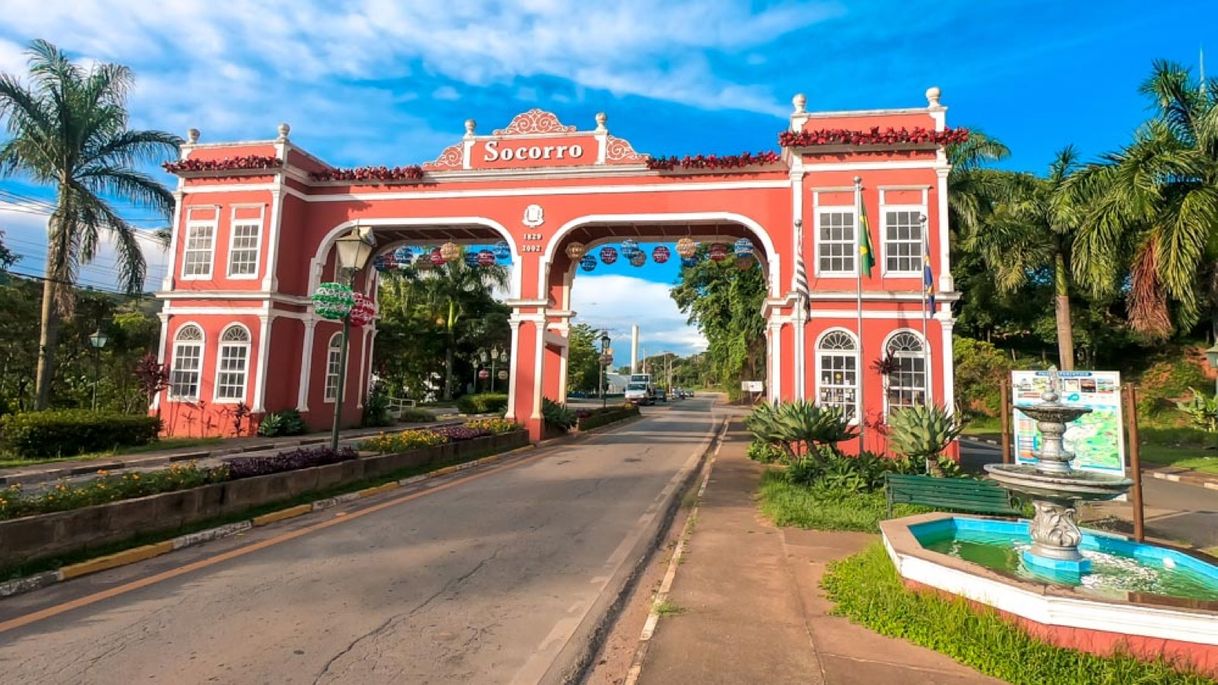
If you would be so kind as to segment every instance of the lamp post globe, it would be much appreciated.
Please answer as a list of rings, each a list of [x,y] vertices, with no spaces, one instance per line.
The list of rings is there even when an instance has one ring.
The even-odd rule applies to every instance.
[[[99,327],[89,338],[90,344],[93,350],[94,374],[92,393],[92,411],[96,411],[97,389],[99,381],[99,370],[100,352],[109,340]]]

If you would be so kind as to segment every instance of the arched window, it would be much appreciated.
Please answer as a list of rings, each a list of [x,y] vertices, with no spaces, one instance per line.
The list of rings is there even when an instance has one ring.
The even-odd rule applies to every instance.
[[[170,396],[176,399],[197,400],[199,395],[199,379],[202,366],[203,344],[204,338],[202,330],[196,325],[188,324],[181,327],[175,335],[170,380]]]
[[[250,343],[250,333],[242,326],[234,324],[225,329],[221,336],[218,353],[215,390],[216,401],[244,401],[246,394],[246,385]]]
[[[823,406],[839,407],[851,420],[857,416],[858,406],[858,368],[859,364],[857,346],[853,336],[843,331],[830,331],[821,338],[817,348],[817,391],[818,403]]]
[[[926,350],[921,338],[912,332],[902,331],[893,335],[887,343],[885,353],[895,361],[895,367],[888,377],[887,405],[889,412],[900,408],[926,404],[927,397],[927,367]]]
[[[324,388],[324,402],[334,402],[338,395],[338,384],[341,365],[341,334],[335,333],[330,339],[328,344],[326,372]]]

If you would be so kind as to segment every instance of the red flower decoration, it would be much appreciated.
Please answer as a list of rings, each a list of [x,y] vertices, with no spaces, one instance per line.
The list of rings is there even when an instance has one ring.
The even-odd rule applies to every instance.
[[[418,165],[392,167],[378,166],[368,166],[344,169],[334,168],[310,173],[310,177],[316,181],[392,182],[417,182],[423,180],[423,169]]]
[[[247,155],[243,156],[207,160],[201,159],[185,159],[162,164],[163,169],[171,173],[182,173],[243,170],[275,169],[282,167],[282,160],[274,156]]]
[[[648,169],[667,171],[679,168],[687,170],[710,170],[733,169],[774,164],[780,161],[780,154],[771,150],[757,153],[744,153],[737,155],[720,156],[716,155],[705,155],[687,156],[679,158],[674,156],[651,158],[647,160]]]
[[[878,145],[923,144],[945,145],[967,141],[969,134],[967,129],[960,128],[937,131],[920,127],[895,129],[891,127],[881,130],[878,126],[866,131],[847,129],[823,129],[794,132],[786,131],[780,133],[778,139],[781,147],[808,147],[822,145]]]
[[[361,327],[366,325],[375,319],[376,313],[376,306],[372,299],[367,297],[360,293],[355,293],[355,302],[348,315],[351,324],[356,327]]]

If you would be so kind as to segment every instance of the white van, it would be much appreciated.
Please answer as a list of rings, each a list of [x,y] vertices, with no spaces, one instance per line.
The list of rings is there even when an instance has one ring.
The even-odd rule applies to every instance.
[[[655,400],[654,393],[649,383],[641,381],[635,381],[632,375],[632,380],[627,384],[625,392],[625,400],[637,405],[653,405]]]

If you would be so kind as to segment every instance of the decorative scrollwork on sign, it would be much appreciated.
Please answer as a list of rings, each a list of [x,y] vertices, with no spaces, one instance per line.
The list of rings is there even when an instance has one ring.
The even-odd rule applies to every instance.
[[[623,139],[608,134],[607,139],[605,159],[607,163],[622,163],[643,162],[649,159],[649,155],[637,153],[629,142]]]
[[[507,127],[493,132],[495,136],[508,135],[535,134],[572,133],[576,131],[576,127],[572,125],[563,125],[553,113],[545,111],[539,108],[534,108],[516,115]]]
[[[424,170],[459,170],[463,168],[464,159],[462,143],[457,143],[444,149],[434,161],[421,165]]]

